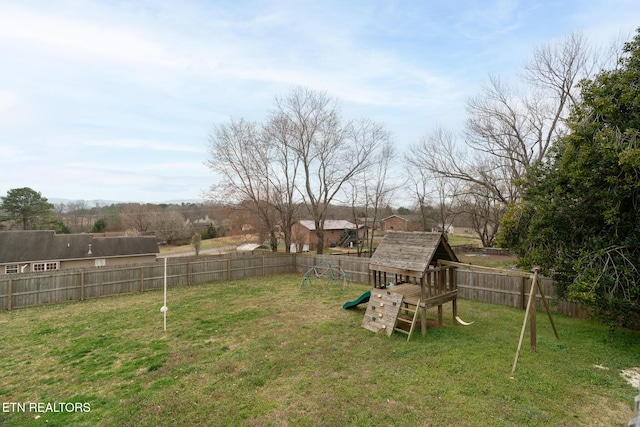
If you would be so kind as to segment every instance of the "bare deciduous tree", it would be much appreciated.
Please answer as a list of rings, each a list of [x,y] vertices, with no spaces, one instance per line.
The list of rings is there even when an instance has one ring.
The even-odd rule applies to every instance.
[[[419,229],[423,231],[427,231],[431,229],[433,218],[432,196],[430,187],[431,177],[427,170],[420,166],[416,166],[408,162],[407,174],[407,183],[409,190],[414,198],[415,202],[415,208],[419,217]],[[405,155],[405,160],[409,162],[409,157]]]
[[[86,201],[82,200],[68,202],[67,204],[60,204],[60,211],[59,215],[64,216],[64,222],[72,232],[88,232],[96,219]]]
[[[202,242],[202,238],[200,233],[197,232],[192,235],[191,240],[191,244],[194,249],[196,257],[197,256],[199,256],[200,251]]]
[[[431,181],[434,187],[434,192],[437,196],[436,210],[438,221],[438,227],[444,232],[449,232],[449,226],[451,226],[454,218],[461,213],[459,207],[461,202],[464,197],[460,189],[460,184],[458,181],[439,176],[435,176]]]
[[[296,86],[287,96],[276,98],[274,108],[264,125],[233,119],[228,123],[215,127],[210,136],[210,158],[206,163],[208,167],[222,176],[223,181],[212,187],[212,193],[225,200],[249,201],[265,227],[269,231],[272,250],[277,250],[277,225],[281,225],[287,252],[293,239],[291,229],[298,216],[298,209],[301,204],[306,204],[315,223],[318,240],[318,252],[322,254],[324,241],[324,223],[329,205],[345,183],[371,165],[373,154],[384,141],[388,140],[388,133],[382,125],[366,120],[344,121],[341,116],[336,101],[323,93]]]
[[[141,233],[149,231],[155,214],[159,209],[157,206],[150,204],[131,203],[124,206],[122,216],[125,229],[134,229]]]
[[[458,208],[458,212],[470,218],[472,227],[480,239],[484,247],[492,247],[499,227],[500,220],[506,209],[505,205],[499,200],[495,198],[493,194],[484,187],[476,185],[469,188],[468,191],[460,201]]]
[[[351,206],[354,223],[360,222],[361,216],[365,219],[363,225],[368,232],[366,242],[364,233],[358,232],[357,252],[359,257],[365,247],[372,254],[375,236],[376,225],[379,220],[382,209],[390,203],[394,193],[400,185],[396,182],[392,182],[389,178],[390,169],[395,156],[395,150],[390,140],[390,136],[388,132],[384,136],[384,129],[380,129],[379,139],[383,142],[373,161],[372,166],[356,175],[348,184],[348,194],[351,200]]]
[[[470,99],[467,104],[468,116],[464,142],[459,142],[459,136],[443,130],[437,130],[413,147],[411,153],[431,173],[485,187],[497,199],[504,203],[512,203],[520,198],[520,190],[517,181],[536,162],[543,159],[554,140],[566,132],[565,122],[571,105],[577,101],[579,79],[589,74],[594,66],[594,54],[580,34],[571,34],[560,42],[552,43],[535,50],[522,75],[522,85],[517,88],[502,81],[499,77],[491,76],[479,95]]]
[[[317,253],[322,254],[324,250],[324,225],[328,207],[345,183],[370,166],[373,160],[373,155],[388,135],[382,125],[366,120],[346,122],[342,119],[336,100],[324,93],[297,86],[287,96],[276,99],[276,114],[288,123],[288,134],[287,145],[300,161],[302,169],[301,184],[298,188],[303,199],[307,206],[314,221],[318,243]]]
[[[445,130],[437,129],[411,148],[407,157],[414,165],[424,168],[429,174],[464,183],[460,188],[461,194],[468,194],[467,207],[472,199],[477,202],[476,210],[485,211],[485,207],[497,202],[504,206],[518,201],[521,195],[520,180],[536,162],[542,161],[555,140],[566,133],[566,121],[571,106],[578,101],[579,93],[577,85],[581,78],[589,75],[596,62],[596,57],[580,34],[571,34],[563,40],[536,49],[523,70],[521,84],[517,87],[506,83],[496,76],[491,76],[479,95],[470,99],[467,104],[468,117],[463,142],[461,136]],[[492,241],[488,232],[483,240]],[[484,195],[488,200],[479,200]]]
[[[298,220],[299,202],[296,192],[296,182],[298,178],[301,161],[290,148],[288,141],[290,134],[289,122],[286,118],[275,112],[263,128],[263,136],[272,148],[274,154],[270,166],[270,170],[265,179],[269,180],[271,189],[270,200],[278,216],[285,246],[285,252],[289,253],[293,239],[292,232],[293,224]]]
[[[270,244],[272,251],[277,251],[278,242],[276,232],[276,212],[270,198],[273,193],[270,180],[266,179],[269,175],[269,167],[273,154],[273,147],[262,137],[260,127],[256,123],[246,121],[242,119],[231,119],[228,123],[215,127],[213,131],[209,136],[210,146],[210,158],[205,162],[208,167],[222,176],[224,181],[211,187],[212,196],[228,201],[242,202],[249,201],[249,206],[257,214],[264,225],[270,236]]]
[[[160,241],[165,241],[169,244],[171,244],[176,240],[189,238],[192,229],[189,223],[185,220],[183,215],[176,211],[172,210],[159,210],[154,213],[150,231],[153,231],[156,237]]]

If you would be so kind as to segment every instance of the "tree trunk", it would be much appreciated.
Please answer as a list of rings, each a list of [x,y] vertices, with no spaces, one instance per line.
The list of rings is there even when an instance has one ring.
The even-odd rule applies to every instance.
[[[286,228],[284,232],[284,237],[285,253],[290,253],[291,249],[290,249],[292,241],[292,238],[290,228],[287,232]]]
[[[316,230],[317,242],[317,254],[323,254],[324,246],[324,230],[320,230],[318,229]]]

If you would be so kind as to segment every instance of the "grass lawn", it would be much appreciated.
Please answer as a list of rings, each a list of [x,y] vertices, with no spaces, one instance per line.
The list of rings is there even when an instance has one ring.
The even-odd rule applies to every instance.
[[[476,237],[463,236],[452,234],[448,234],[447,239],[450,245],[455,246],[462,245],[466,245],[473,246],[481,248],[482,247],[482,243],[480,239]]]
[[[516,267],[517,260],[516,256],[493,255],[486,256],[481,254],[470,254],[458,253],[457,256],[460,262],[470,264],[495,268],[510,269]]]
[[[257,236],[249,234],[242,234],[244,235],[239,235],[216,238],[212,239],[202,240],[201,245],[201,250],[220,248],[231,246],[238,246],[247,243],[256,243]],[[190,244],[178,246],[160,246],[160,256],[164,255],[175,254],[194,251],[194,247]]]
[[[163,332],[162,291],[73,303],[0,312],[0,399],[5,405],[12,402],[87,403],[91,412],[0,413],[0,425],[19,426],[113,425],[158,426],[178,425],[317,426],[466,425],[470,426],[583,425],[625,425],[632,416],[632,404],[637,391],[621,377],[620,370],[640,366],[640,333],[619,329],[612,339],[603,325],[561,316],[554,317],[561,339],[556,341],[546,315],[538,313],[538,353],[531,353],[525,340],[514,378],[511,373],[524,311],[463,300],[458,303],[461,318],[476,321],[472,326],[430,327],[426,336],[417,333],[408,344],[404,334],[377,335],[360,327],[365,309],[343,310],[340,306],[370,288],[364,284],[352,284],[343,290],[312,281],[312,288],[298,291],[301,275],[285,275],[169,289],[167,331]],[[450,322],[449,305],[445,306],[445,321]],[[436,310],[429,310],[431,320],[436,318]]]

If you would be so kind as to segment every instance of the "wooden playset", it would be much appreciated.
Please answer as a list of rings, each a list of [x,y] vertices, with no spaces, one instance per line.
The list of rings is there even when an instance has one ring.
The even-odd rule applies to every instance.
[[[395,331],[406,333],[410,339],[419,317],[422,335],[426,334],[426,310],[433,307],[438,307],[438,324],[442,326],[443,304],[452,302],[452,322],[455,323],[457,318],[457,300],[456,267],[450,266],[438,266],[438,260],[458,262],[457,258],[443,235],[439,233],[409,232],[393,231],[386,235],[371,258],[369,266],[370,280],[373,284],[362,327],[375,332],[383,331],[390,336]]]

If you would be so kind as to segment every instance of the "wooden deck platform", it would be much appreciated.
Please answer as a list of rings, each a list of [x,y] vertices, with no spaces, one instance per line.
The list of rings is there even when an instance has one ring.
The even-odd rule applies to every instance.
[[[419,300],[421,300],[421,289],[420,285],[408,284],[400,284],[402,285],[391,286],[386,290],[403,295],[404,299],[404,303],[416,306]],[[422,307],[429,308],[442,305],[447,302],[456,300],[457,296],[457,289],[442,293],[431,297],[427,297],[424,301],[421,301],[420,306]]]
[[[387,290],[397,294],[403,295],[403,304],[416,306],[416,310],[419,301],[422,334],[426,334],[426,310],[433,307],[438,307],[438,325],[443,326],[443,303],[452,302],[452,324],[454,324],[457,313],[457,289],[447,291],[430,296],[429,297],[427,288],[427,296],[423,301],[421,298],[421,286],[416,284],[402,284],[387,288]]]

